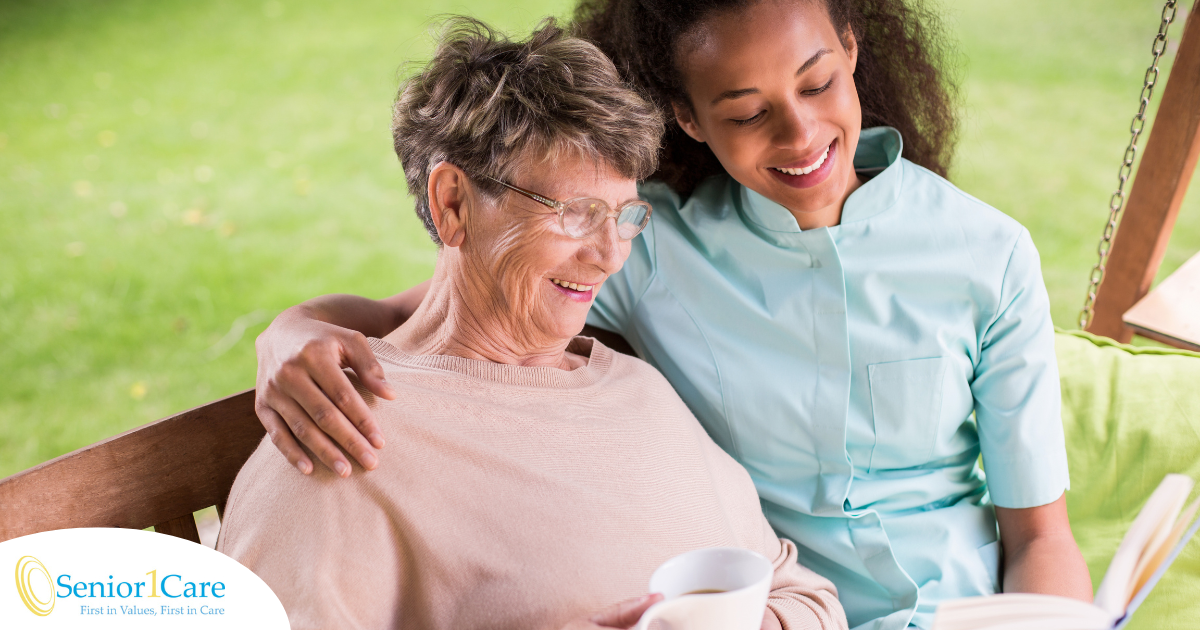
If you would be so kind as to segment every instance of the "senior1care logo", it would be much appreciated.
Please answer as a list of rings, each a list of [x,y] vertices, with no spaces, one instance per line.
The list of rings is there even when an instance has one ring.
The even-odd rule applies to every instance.
[[[279,599],[261,579],[229,557],[195,543],[157,533],[136,530],[88,528],[44,532],[0,543],[0,568],[13,577],[12,584],[0,578],[0,628],[225,628],[288,629],[288,620]]]

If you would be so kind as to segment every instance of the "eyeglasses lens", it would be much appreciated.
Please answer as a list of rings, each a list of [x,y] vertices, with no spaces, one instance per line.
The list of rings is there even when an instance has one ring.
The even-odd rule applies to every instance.
[[[563,227],[567,234],[575,238],[584,238],[590,235],[608,218],[609,206],[600,200],[583,199],[567,205],[563,213]],[[646,224],[649,213],[649,205],[642,203],[636,203],[624,207],[616,219],[618,235],[622,240],[630,240],[638,234]]]
[[[648,205],[641,203],[625,206],[617,218],[617,227],[619,237],[624,240],[630,240],[642,231],[648,220],[650,210]]]
[[[573,238],[584,238],[593,232],[605,218],[607,206],[596,200],[583,199],[572,203],[565,207],[562,217],[564,231]]]

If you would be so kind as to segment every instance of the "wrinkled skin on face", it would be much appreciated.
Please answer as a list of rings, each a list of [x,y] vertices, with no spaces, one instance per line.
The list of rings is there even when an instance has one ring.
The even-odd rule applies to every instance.
[[[716,14],[681,39],[677,54],[690,102],[674,104],[678,123],[692,138],[707,143],[729,174],[740,183],[787,208],[803,230],[838,224],[843,201],[861,184],[853,171],[853,158],[861,128],[861,109],[853,77],[857,59],[857,45],[851,33],[838,34],[821,2],[764,0],[744,9]]]
[[[630,243],[618,239],[614,218],[606,220],[601,229],[581,240],[564,235],[554,209],[507,190],[494,199],[483,196],[465,172],[444,162],[433,169],[430,179],[430,209],[444,245],[439,255],[429,293],[411,320],[387,338],[390,342],[413,354],[446,354],[515,365],[537,365],[572,369],[583,365],[583,359],[565,351],[570,340],[582,330],[594,297],[606,279],[621,268],[630,251]],[[635,182],[616,173],[609,166],[576,156],[560,156],[553,160],[538,161],[518,170],[509,183],[563,201],[581,197],[599,198],[614,208],[638,198]],[[577,290],[559,285],[573,282]]]

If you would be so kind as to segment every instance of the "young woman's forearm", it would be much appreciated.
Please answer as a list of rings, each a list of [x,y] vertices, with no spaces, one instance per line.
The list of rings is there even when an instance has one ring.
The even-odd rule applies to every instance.
[[[1075,540],[1068,521],[1065,494],[1054,502],[1040,507],[1021,509],[996,508],[1004,554],[1003,591],[1050,594],[1091,602],[1093,595],[1092,584],[1087,566]]]
[[[427,281],[398,294],[381,300],[374,300],[354,295],[342,294],[326,295],[311,299],[295,307],[294,315],[316,320],[359,332],[368,337],[384,337],[409,319],[426,295],[430,283]]]
[[[1051,594],[1092,602],[1092,585],[1086,564],[1073,537],[1064,539],[1047,538],[1031,541],[1014,553],[1005,552],[1007,560],[1003,588],[1004,592],[1017,592]]]

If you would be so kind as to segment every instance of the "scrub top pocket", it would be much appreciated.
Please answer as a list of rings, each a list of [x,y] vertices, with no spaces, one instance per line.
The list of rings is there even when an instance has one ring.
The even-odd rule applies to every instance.
[[[869,464],[869,472],[884,470],[912,468],[929,462],[936,443],[943,399],[943,385],[947,359],[942,357],[869,364],[868,372],[875,442]]]

